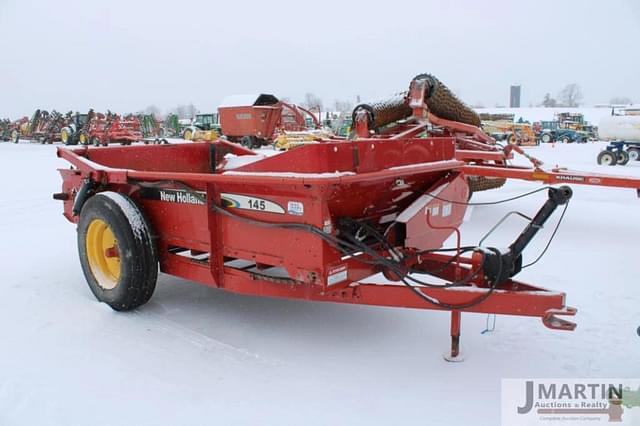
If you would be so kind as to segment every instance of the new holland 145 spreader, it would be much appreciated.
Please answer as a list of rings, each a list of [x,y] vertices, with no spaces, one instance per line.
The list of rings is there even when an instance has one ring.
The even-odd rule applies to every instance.
[[[238,293],[331,302],[441,310],[451,312],[451,359],[458,357],[461,312],[489,313],[538,317],[549,329],[574,330],[575,324],[559,317],[577,313],[565,303],[565,294],[515,280],[522,267],[525,248],[559,206],[566,206],[573,193],[569,187],[544,188],[549,198],[508,248],[461,246],[459,229],[467,208],[470,192],[500,186],[508,176],[560,183],[560,171],[543,171],[534,158],[532,168],[510,168],[506,162],[514,152],[489,145],[492,141],[478,129],[477,116],[432,76],[422,75],[412,80],[409,93],[390,103],[359,106],[354,112],[355,139],[333,138],[265,158],[241,146],[222,140],[209,144],[60,149],[57,153],[74,167],[61,170],[64,189],[53,197],[64,201],[64,216],[78,226],[78,245],[82,268],[93,294],[116,310],[132,310],[148,301],[154,290],[158,271]],[[457,244],[442,246],[453,235]],[[603,178],[595,184],[614,184]],[[639,182],[627,185],[638,189]]]

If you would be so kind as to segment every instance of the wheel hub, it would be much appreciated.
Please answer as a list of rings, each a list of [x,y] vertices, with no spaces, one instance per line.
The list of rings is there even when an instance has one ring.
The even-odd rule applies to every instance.
[[[106,222],[100,219],[94,219],[90,224],[87,230],[86,237],[86,245],[87,257],[91,271],[97,282],[101,287],[107,290],[115,288],[118,284],[121,272],[120,257],[118,249],[118,242],[113,232]]]

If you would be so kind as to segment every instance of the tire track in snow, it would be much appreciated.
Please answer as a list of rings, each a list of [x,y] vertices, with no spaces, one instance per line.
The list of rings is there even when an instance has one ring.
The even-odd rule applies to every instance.
[[[282,365],[282,361],[266,357],[243,348],[239,348],[229,344],[225,343],[187,327],[167,318],[166,316],[147,311],[137,311],[131,312],[138,317],[135,321],[141,321],[140,326],[166,334],[179,339],[205,352],[210,352],[222,355],[225,359],[238,362],[252,360],[272,367]]]

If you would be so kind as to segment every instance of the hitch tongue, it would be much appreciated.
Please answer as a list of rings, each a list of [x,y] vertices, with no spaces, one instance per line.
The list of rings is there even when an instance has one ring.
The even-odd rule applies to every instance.
[[[558,318],[557,315],[570,316],[574,316],[578,310],[572,307],[565,307],[561,309],[551,309],[546,312],[542,319],[544,325],[550,329],[572,331],[576,328],[576,324],[570,321],[566,320],[562,318]]]
[[[486,251],[484,257],[483,268],[485,276],[492,281],[497,281],[498,284],[504,282],[518,273],[522,268],[522,253],[538,232],[555,211],[557,207],[568,203],[572,196],[572,191],[570,187],[566,186],[562,186],[558,188],[549,188],[548,199],[539,210],[534,217],[513,243],[509,247],[506,253],[501,253],[497,250]]]

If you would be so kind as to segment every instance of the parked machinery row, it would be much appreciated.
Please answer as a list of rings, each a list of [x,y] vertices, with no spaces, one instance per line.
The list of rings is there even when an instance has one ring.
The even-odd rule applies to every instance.
[[[96,112],[92,109],[87,113],[69,112],[64,115],[54,110],[50,113],[45,110],[37,109],[30,118],[26,117],[13,121],[6,119],[0,120],[0,140],[17,143],[21,140],[27,140],[44,144],[51,144],[55,142],[61,142],[66,145],[89,144],[106,146],[111,143],[118,143],[126,145],[136,142],[155,143],[166,142],[166,137],[176,137],[180,132],[177,116],[173,115],[168,116],[164,121],[160,121],[151,115],[130,115],[122,116],[109,111],[105,114]]]
[[[586,121],[581,113],[564,112],[556,114],[553,120],[545,120],[532,123],[521,119],[516,122],[514,114],[492,114],[486,113],[480,114],[483,130],[497,140],[524,146],[530,146],[545,143],[559,142],[564,143],[585,143],[591,140],[598,140],[597,128]]]

